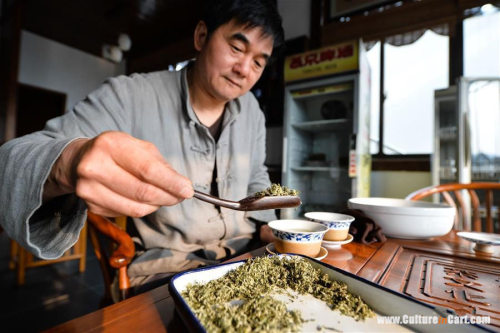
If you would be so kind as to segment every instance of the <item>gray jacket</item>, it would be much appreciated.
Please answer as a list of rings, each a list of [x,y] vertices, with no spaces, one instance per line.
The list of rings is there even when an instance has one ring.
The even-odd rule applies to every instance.
[[[269,177],[265,165],[265,118],[251,92],[226,104],[220,139],[216,143],[207,128],[199,122],[189,102],[185,69],[179,72],[165,71],[112,78],[63,116],[50,120],[44,130],[8,142],[0,148],[1,195],[0,220],[8,235],[39,257],[49,259],[58,257],[75,243],[86,219],[85,203],[74,195],[65,195],[42,207],[42,189],[52,166],[66,145],[76,138],[96,136],[104,131],[115,130],[126,132],[137,138],[153,142],[173,168],[190,179],[197,190],[209,193],[214,164],[217,160],[217,182],[220,197],[232,200],[238,200],[269,186]],[[256,230],[254,223],[248,219],[249,214],[222,208],[220,212],[212,205],[192,198],[174,206],[164,207],[141,219],[133,219],[139,235],[137,240],[144,249],[128,269],[131,277],[184,270],[222,258],[227,254],[243,250]],[[253,212],[255,218],[264,221],[276,218],[273,211]]]

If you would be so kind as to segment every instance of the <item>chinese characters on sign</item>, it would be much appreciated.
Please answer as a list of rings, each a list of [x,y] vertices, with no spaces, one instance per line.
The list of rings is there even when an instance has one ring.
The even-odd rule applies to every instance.
[[[285,61],[285,80],[287,82],[323,76],[345,72],[353,71],[358,69],[358,65],[359,42],[355,41],[339,44],[287,57]]]

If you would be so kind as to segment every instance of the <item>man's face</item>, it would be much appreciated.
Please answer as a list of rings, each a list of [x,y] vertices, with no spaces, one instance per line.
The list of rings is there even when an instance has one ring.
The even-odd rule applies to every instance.
[[[236,98],[248,92],[261,76],[273,49],[273,40],[271,36],[265,35],[260,27],[249,28],[231,21],[216,29],[209,38],[205,40],[199,48],[200,53],[197,60],[201,75],[197,78],[203,82],[198,82],[210,95],[218,100],[226,102]]]

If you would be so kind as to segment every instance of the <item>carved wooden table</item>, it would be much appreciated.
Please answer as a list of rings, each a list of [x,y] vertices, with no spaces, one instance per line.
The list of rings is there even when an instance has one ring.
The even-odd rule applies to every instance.
[[[491,317],[491,329],[500,331],[500,248],[496,247],[493,253],[489,255],[476,253],[473,249],[473,244],[456,236],[454,231],[445,236],[426,241],[390,239],[386,242],[367,245],[356,243],[350,243],[337,250],[330,250],[328,256],[322,261],[367,279],[425,302],[454,309],[459,315],[468,314]],[[175,311],[174,303],[168,292],[168,287],[164,286],[134,297],[52,328],[49,332],[131,331],[136,332],[183,332],[187,330]],[[233,259],[235,261],[263,254],[265,249],[260,249]]]

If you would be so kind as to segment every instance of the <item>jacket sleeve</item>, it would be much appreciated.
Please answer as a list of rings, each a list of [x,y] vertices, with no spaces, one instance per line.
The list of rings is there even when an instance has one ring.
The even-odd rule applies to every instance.
[[[251,162],[252,160],[250,181],[247,194],[250,195],[263,190],[270,186],[271,183],[265,162],[266,158],[266,135],[265,118],[263,113],[260,109],[256,100],[254,98],[254,108],[257,108],[257,114],[254,132],[255,132],[255,136],[254,147]],[[263,211],[253,211],[248,213],[248,216],[259,221],[266,222],[276,219],[276,215],[274,210],[265,210]]]
[[[48,121],[44,130],[11,140],[0,147],[0,214],[0,222],[9,236],[35,255],[43,259],[51,259],[59,257],[76,242],[86,220],[86,208],[84,202],[72,194],[56,198],[42,205],[43,188],[53,165],[66,146],[75,139],[85,137],[91,138],[106,130],[116,130],[125,131],[129,130],[130,117],[126,113],[132,102],[127,92],[131,87],[130,78],[120,77],[109,80],[63,116]]]

